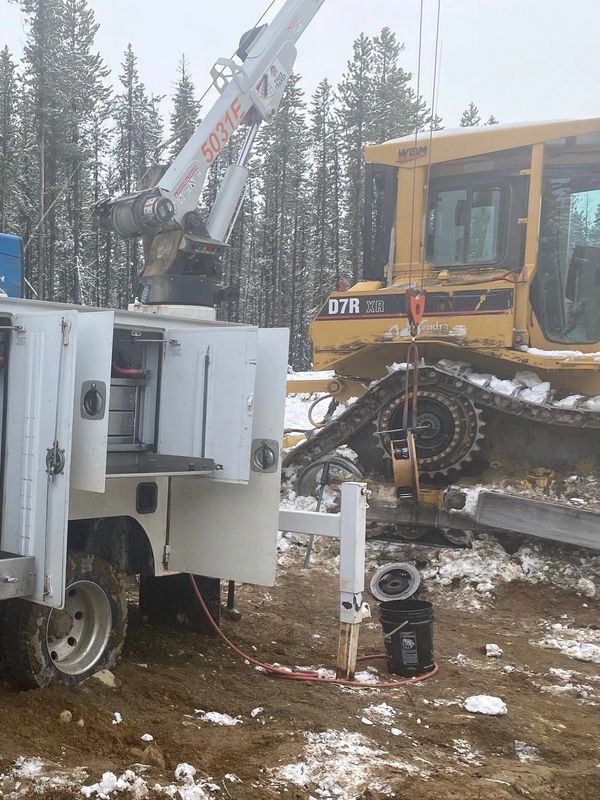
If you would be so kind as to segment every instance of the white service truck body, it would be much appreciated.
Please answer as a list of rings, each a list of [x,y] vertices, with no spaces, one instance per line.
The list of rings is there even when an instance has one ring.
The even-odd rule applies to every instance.
[[[280,442],[283,429],[288,331],[186,318],[1,298],[0,303],[0,391],[2,395],[2,493],[0,599],[19,597],[57,609],[64,605],[68,546],[95,550],[126,571],[160,576],[180,572],[271,585],[275,579],[280,470]]]

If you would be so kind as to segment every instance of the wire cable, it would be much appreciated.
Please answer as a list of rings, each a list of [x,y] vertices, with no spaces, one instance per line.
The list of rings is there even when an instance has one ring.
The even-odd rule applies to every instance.
[[[429,135],[428,160],[426,174],[426,185],[424,206],[425,212],[425,236],[427,231],[429,202],[429,188],[431,171],[431,167],[433,131],[433,126],[436,113],[436,86],[438,78],[438,56],[441,10],[441,0],[437,1],[437,14],[435,44],[433,81],[432,92],[431,117]],[[425,247],[421,247],[421,274],[420,287],[422,290],[424,282],[425,260]]]
[[[422,51],[423,26],[424,12],[424,0],[420,0],[420,14],[417,69],[417,83],[416,88],[417,118],[415,124],[414,144],[415,152],[418,143],[419,125],[419,121],[418,117],[419,113],[421,71]],[[416,172],[416,161],[413,161],[412,173],[413,172],[411,207],[410,249],[409,252],[409,279],[408,283],[410,288],[412,281],[413,257],[414,241],[415,217]]]

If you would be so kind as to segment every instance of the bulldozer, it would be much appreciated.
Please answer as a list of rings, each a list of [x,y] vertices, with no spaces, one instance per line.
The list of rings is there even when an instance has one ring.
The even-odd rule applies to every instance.
[[[363,279],[347,289],[330,293],[310,325],[314,370],[328,372],[288,383],[288,393],[314,393],[329,401],[326,415],[289,450],[285,463],[299,493],[310,494],[326,474],[355,471],[370,477],[380,496],[384,486],[389,490],[379,505],[380,517],[400,523],[415,537],[432,524],[449,531],[460,528],[496,525],[507,530],[531,528],[532,505],[521,507],[516,497],[504,500],[485,487],[498,484],[499,472],[514,483],[526,478],[543,483],[552,476],[595,472],[600,456],[600,118],[429,131],[366,147]],[[543,523],[555,538],[568,540],[574,528],[589,524],[592,537],[600,528],[595,513],[582,523],[579,515],[546,504],[552,520]],[[346,445],[357,455],[351,460],[339,448]],[[467,487],[475,485],[480,491],[475,503]]]

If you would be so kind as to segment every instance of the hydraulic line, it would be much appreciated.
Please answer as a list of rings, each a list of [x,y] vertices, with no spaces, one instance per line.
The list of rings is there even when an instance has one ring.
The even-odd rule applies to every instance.
[[[146,374],[145,370],[139,368],[127,367],[123,367],[118,364],[115,359],[113,359],[112,366],[112,373],[113,377],[128,378],[143,378]]]
[[[419,683],[436,675],[440,667],[435,663],[432,670],[425,674],[411,678],[393,681],[367,683],[361,681],[322,677],[315,671],[307,670],[288,671],[275,665],[263,662],[245,653],[232,642],[221,629],[215,621],[205,603],[201,593],[192,574],[189,577],[195,595],[211,627],[228,648],[246,662],[256,667],[265,674],[287,680],[321,683],[325,683],[358,688],[369,688],[374,689],[399,687]],[[358,661],[376,660],[385,658],[385,654],[358,656]]]

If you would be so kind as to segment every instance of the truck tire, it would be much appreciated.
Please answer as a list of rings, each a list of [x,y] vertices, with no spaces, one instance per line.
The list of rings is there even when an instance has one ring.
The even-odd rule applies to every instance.
[[[125,592],[118,574],[109,562],[93,554],[72,550],[67,557],[65,603],[64,610],[53,609],[21,599],[7,601],[7,610],[2,637],[3,650],[9,667],[18,682],[25,688],[46,687],[54,683],[75,685],[102,669],[111,669],[115,664],[123,647],[127,625],[127,605]]]

